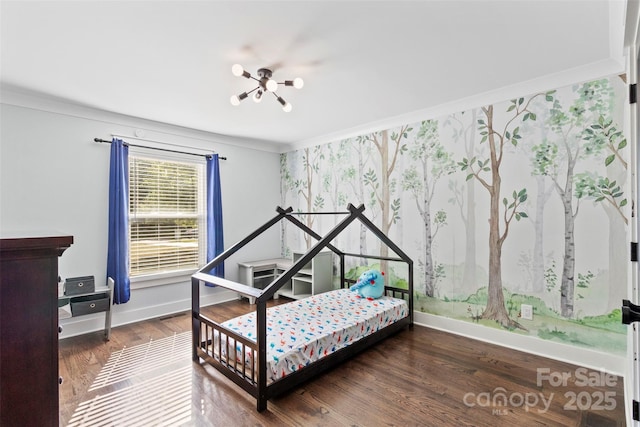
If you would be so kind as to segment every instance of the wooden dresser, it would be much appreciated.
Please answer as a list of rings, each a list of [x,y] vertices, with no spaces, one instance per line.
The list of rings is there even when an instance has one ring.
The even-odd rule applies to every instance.
[[[73,242],[73,236],[57,235],[40,235],[36,236],[13,236],[0,238],[0,426],[59,426],[58,317],[58,258]]]

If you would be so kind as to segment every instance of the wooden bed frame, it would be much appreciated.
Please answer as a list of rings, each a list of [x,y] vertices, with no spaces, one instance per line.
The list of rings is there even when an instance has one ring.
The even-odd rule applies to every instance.
[[[303,382],[336,365],[402,329],[413,325],[413,261],[367,218],[363,215],[364,205],[357,207],[349,204],[346,212],[336,212],[330,214],[347,214],[345,218],[323,237],[316,233],[294,217],[292,208],[284,209],[278,207],[276,216],[245,238],[219,255],[192,276],[192,360],[198,362],[201,358],[257,399],[257,411],[266,410],[268,399],[291,390]],[[353,257],[405,262],[408,269],[408,290],[385,285],[385,295],[405,299],[409,308],[407,316],[388,326],[314,362],[310,365],[267,385],[267,354],[266,329],[267,301],[317,254],[326,248],[334,252],[340,259],[340,285],[343,289],[355,281],[345,279],[345,257]],[[229,257],[282,219],[288,220],[318,241],[287,270],[263,289],[258,289],[211,275],[211,271]],[[242,296],[256,298],[257,342],[243,337],[208,318],[200,313],[200,287],[203,282],[235,291]],[[350,224],[357,219],[396,254],[398,258],[346,253],[341,251],[330,243]],[[224,352],[222,345],[242,348],[241,357],[219,357]],[[247,350],[252,353],[252,360],[257,361],[257,371],[255,362],[247,364],[245,359]],[[215,342],[214,331],[227,336],[226,345],[221,338]]]

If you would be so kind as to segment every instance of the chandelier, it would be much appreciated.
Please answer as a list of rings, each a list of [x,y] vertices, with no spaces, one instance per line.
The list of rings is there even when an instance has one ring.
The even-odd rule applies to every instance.
[[[279,85],[290,86],[299,89],[303,87],[304,83],[300,77],[293,80],[286,80],[283,82],[276,82],[272,77],[272,70],[265,68],[260,68],[257,72],[258,78],[254,77],[239,64],[232,65],[232,74],[238,77],[244,77],[248,79],[252,79],[258,82],[258,86],[248,92],[244,92],[239,95],[235,95],[231,96],[230,101],[233,106],[238,106],[242,100],[246,99],[249,95],[253,93],[252,99],[257,103],[261,102],[264,95],[268,92],[272,93],[280,104],[285,112],[290,112],[292,108],[291,104],[287,102],[280,96],[275,93]]]

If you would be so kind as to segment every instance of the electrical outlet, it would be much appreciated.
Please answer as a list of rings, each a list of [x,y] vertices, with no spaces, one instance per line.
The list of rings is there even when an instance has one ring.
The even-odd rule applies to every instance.
[[[523,305],[522,303],[520,312],[521,316],[519,316],[523,319],[529,320],[533,320],[533,309],[532,305],[524,304]]]

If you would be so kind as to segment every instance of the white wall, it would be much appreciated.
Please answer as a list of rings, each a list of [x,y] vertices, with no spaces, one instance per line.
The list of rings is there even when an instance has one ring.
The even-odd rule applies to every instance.
[[[104,284],[106,273],[108,201],[109,145],[92,142],[95,137],[110,140],[113,133],[133,136],[136,130],[143,130],[145,138],[212,150],[227,158],[220,166],[222,190],[225,247],[232,245],[275,215],[279,199],[279,157],[277,153],[257,150],[226,143],[218,136],[177,127],[60,103],[32,99],[9,103],[3,93],[0,115],[0,236],[18,233],[49,232],[73,235],[74,243],[60,258],[59,271],[61,278],[89,275],[95,275],[97,285]],[[190,281],[187,277],[176,283],[132,291],[130,302],[113,307],[113,326],[190,309],[191,304]],[[274,226],[260,241],[230,258],[225,265],[227,278],[237,280],[237,261],[279,256],[279,228]],[[96,314],[63,320],[63,338],[104,328],[104,314]],[[203,305],[234,298],[235,294],[207,287],[202,294]]]

